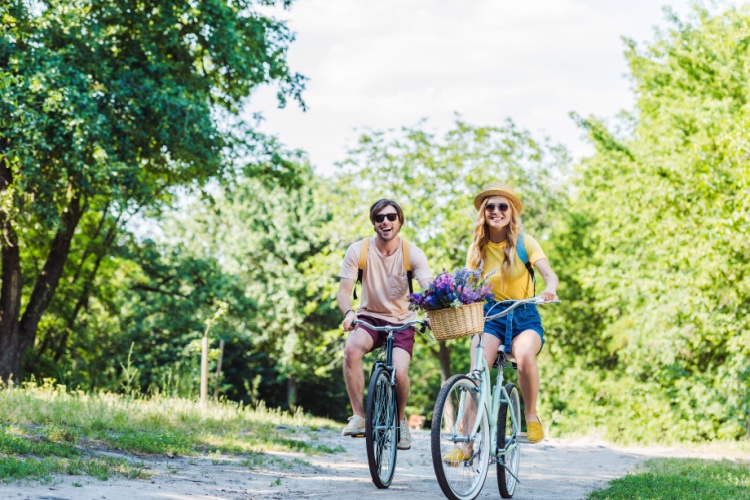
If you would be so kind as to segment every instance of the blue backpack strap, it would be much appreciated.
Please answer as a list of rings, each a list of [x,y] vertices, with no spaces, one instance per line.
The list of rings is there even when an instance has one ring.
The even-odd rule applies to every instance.
[[[535,297],[535,272],[532,265],[529,260],[525,247],[524,240],[524,236],[525,235],[521,234],[518,239],[516,246],[518,256],[523,263],[530,274],[533,285],[534,293]]]

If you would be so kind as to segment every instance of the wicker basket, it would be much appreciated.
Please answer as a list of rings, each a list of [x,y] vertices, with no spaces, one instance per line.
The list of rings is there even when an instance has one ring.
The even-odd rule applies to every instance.
[[[484,324],[483,302],[479,302],[471,304],[464,305],[454,308],[449,308],[431,311],[428,312],[431,328],[434,335],[437,340],[444,340],[462,337],[482,333]]]

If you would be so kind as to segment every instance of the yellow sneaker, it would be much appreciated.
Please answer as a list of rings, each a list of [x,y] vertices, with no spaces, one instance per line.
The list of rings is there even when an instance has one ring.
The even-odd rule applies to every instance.
[[[527,421],[527,438],[529,443],[537,443],[543,440],[544,436],[544,432],[540,421],[536,422],[532,421]]]
[[[443,462],[447,465],[451,467],[457,467],[462,462],[466,460],[471,456],[470,452],[465,451],[460,448],[454,448],[453,450],[442,457]]]

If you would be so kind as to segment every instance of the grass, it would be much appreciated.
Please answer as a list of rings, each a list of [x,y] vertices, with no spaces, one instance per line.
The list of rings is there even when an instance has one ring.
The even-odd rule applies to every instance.
[[[269,450],[300,452],[308,455],[341,452],[343,448],[315,444],[314,429],[331,428],[337,424],[325,419],[311,417],[301,412],[291,413],[268,409],[263,406],[252,408],[229,402],[210,403],[205,410],[192,400],[157,395],[141,398],[133,398],[109,393],[87,394],[47,382],[41,385],[28,383],[22,388],[0,389],[0,482],[24,478],[47,479],[53,474],[88,475],[102,479],[115,475],[130,477],[147,477],[141,465],[133,465],[122,459],[100,458],[96,455],[102,450],[119,451],[134,455],[201,456],[209,453],[217,464],[222,453],[246,455],[251,460]],[[294,467],[305,463],[291,461]]]
[[[586,500],[662,500],[673,499],[677,500],[750,499],[750,463],[725,460],[719,461],[692,459],[659,459],[647,461],[642,468],[635,473],[612,481],[608,488],[590,493]]]

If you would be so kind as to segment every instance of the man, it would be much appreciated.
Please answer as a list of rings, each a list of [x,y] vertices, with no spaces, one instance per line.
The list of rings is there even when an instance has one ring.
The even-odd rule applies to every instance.
[[[416,314],[408,309],[409,284],[404,263],[403,245],[407,244],[413,276],[424,289],[431,280],[431,273],[424,253],[413,245],[402,240],[398,235],[404,221],[403,210],[394,200],[382,199],[370,206],[370,218],[376,235],[368,239],[366,264],[362,273],[361,302],[357,312],[352,310],[352,295],[358,275],[364,240],[352,244],[347,250],[339,275],[341,279],[337,298],[338,306],[343,315],[342,329],[349,332],[345,347],[343,372],[353,412],[348,424],[342,431],[342,436],[362,436],[365,431],[365,414],[363,406],[364,380],[362,359],[365,354],[381,346],[386,338],[385,332],[377,332],[360,325],[354,328],[352,322],[358,317],[375,326],[390,324],[401,325],[415,319]],[[413,327],[396,334],[394,339],[393,362],[396,369],[396,386],[398,398],[400,429],[399,450],[408,450],[411,446],[411,438],[405,415],[405,407],[409,392],[408,370],[414,342],[415,331]]]

